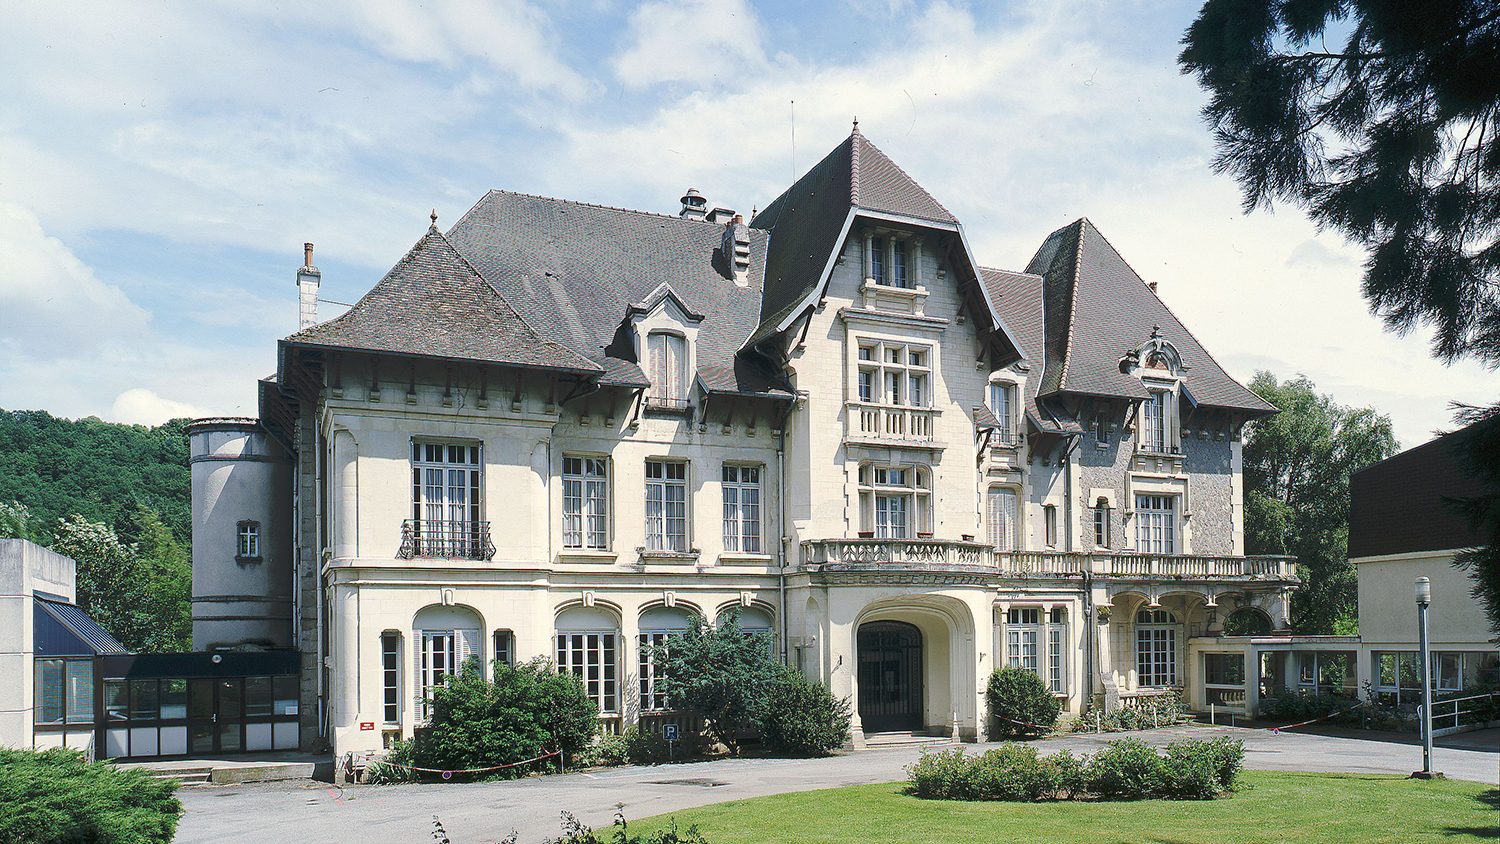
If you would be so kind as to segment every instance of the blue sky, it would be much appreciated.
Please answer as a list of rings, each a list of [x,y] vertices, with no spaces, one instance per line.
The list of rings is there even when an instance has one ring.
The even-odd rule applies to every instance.
[[[978,4],[904,2],[746,3],[739,0],[359,2],[18,2],[0,10],[0,280],[0,406],[145,423],[185,414],[253,414],[253,381],[274,369],[274,341],[296,327],[294,277],[303,241],[316,242],[325,298],[348,302],[363,294],[425,230],[432,207],[449,224],[492,187],[671,213],[688,185],[737,210],[763,205],[843,138],[856,115],[863,131],[963,220],[981,263],[1021,269],[1048,231],[1087,215],[1234,375],[1304,373],[1342,402],[1373,405],[1394,417],[1399,439],[1411,446],[1450,422],[1447,401],[1491,402],[1495,375],[1469,363],[1446,368],[1430,359],[1425,333],[1402,338],[1384,332],[1357,295],[1362,253],[1313,227],[1294,207],[1243,216],[1234,183],[1210,172],[1211,140],[1198,115],[1205,96],[1174,67],[1178,39],[1197,9],[1194,3],[1117,2]]]

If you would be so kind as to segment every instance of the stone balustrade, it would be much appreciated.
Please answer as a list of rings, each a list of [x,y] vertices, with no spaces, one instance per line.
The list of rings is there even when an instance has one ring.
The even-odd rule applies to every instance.
[[[1049,577],[1076,577],[1087,573],[1097,577],[1146,580],[1169,578],[1296,580],[1294,556],[1160,555],[1114,552],[997,551],[986,543],[933,539],[898,540],[861,538],[814,540],[802,542],[802,564],[810,566],[842,565],[941,568],[950,566],[987,568],[1002,576]]]

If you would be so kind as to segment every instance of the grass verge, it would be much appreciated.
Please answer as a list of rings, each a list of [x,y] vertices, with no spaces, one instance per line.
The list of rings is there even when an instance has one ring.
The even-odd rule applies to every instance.
[[[902,793],[903,783],[858,786],[779,795],[712,805],[669,814],[681,829],[696,824],[710,844],[810,844],[856,842],[863,844],[926,842],[990,844],[997,842],[1161,842],[1165,844],[1244,842],[1404,842],[1500,839],[1500,791],[1486,785],[1457,781],[1416,781],[1388,775],[1326,774],[1244,771],[1236,794],[1212,801],[1061,802],[1040,804],[919,800]],[[633,828],[648,830],[666,824],[666,815],[632,822]]]

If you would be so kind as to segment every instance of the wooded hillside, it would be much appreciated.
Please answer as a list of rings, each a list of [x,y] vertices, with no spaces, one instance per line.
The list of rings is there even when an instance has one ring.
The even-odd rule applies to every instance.
[[[179,543],[190,543],[190,481],[185,420],[174,420],[155,427],[106,422],[94,417],[74,421],[55,417],[45,411],[0,411],[0,502],[18,502],[30,513],[29,529],[38,541],[48,545],[56,538],[59,520],[73,515],[111,527],[123,540],[136,541],[141,531],[137,515],[142,508],[155,512]]]

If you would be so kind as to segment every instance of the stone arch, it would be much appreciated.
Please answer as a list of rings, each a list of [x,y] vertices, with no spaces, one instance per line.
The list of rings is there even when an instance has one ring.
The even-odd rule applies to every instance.
[[[871,682],[870,667],[859,663],[859,631],[864,625],[874,622],[900,622],[912,625],[920,632],[922,653],[922,720],[929,729],[979,731],[979,714],[976,694],[978,658],[975,637],[975,620],[969,606],[959,599],[947,595],[917,594],[887,597],[870,602],[856,614],[851,629],[855,639],[852,650],[856,658],[853,706],[859,712],[860,686]]]

